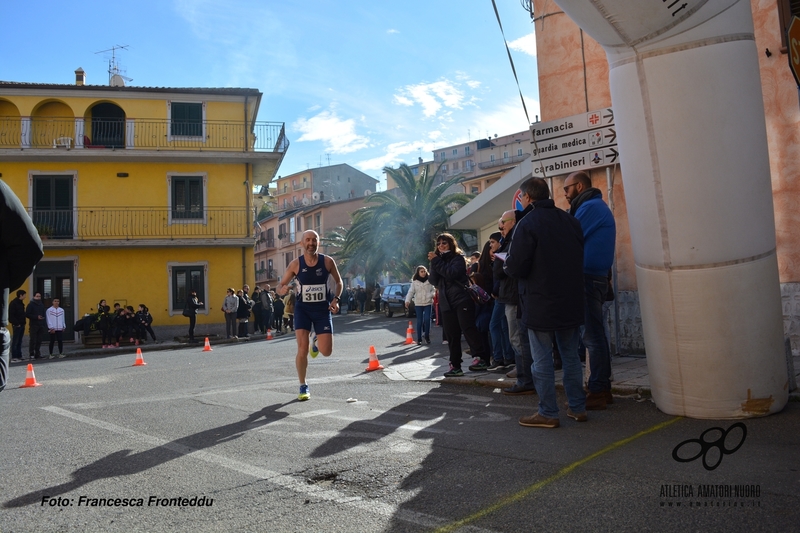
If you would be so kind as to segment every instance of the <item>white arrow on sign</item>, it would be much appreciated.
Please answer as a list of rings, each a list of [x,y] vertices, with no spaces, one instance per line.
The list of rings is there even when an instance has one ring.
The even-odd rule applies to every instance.
[[[577,171],[613,165],[619,160],[619,153],[617,147],[605,147],[599,149],[584,151],[579,153],[571,154],[545,159],[538,161],[532,161],[532,169],[534,177],[551,177],[568,174]]]

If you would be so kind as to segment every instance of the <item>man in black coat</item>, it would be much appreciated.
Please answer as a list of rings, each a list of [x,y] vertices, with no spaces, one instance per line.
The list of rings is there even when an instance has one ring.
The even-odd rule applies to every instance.
[[[9,303],[8,310],[8,321],[13,327],[13,334],[11,348],[11,362],[18,362],[22,360],[22,345],[25,329],[26,321],[24,299],[27,292],[21,289],[16,292],[16,297]]]
[[[580,223],[573,217],[555,206],[546,182],[540,178],[528,178],[519,188],[532,204],[532,208],[517,224],[504,266],[505,273],[518,279],[522,321],[527,328],[534,365],[533,377],[535,387],[539,395],[539,408],[537,414],[520,418],[519,422],[522,426],[553,428],[560,427],[559,412],[556,400],[553,354],[553,342],[557,344],[561,355],[564,373],[563,382],[569,405],[566,415],[580,422],[587,421],[581,362],[578,353],[580,328],[584,320],[583,256],[583,234]]]
[[[18,198],[4,182],[0,179],[0,290],[2,294],[0,301],[0,392],[5,388],[8,372],[10,340],[7,328],[8,322],[8,302],[9,292],[20,287],[43,255],[41,240],[30,218]]]

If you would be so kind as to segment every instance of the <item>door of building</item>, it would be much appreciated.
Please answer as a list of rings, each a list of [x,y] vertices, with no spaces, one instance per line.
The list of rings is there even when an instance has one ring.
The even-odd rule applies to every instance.
[[[41,237],[45,238],[73,239],[73,175],[36,175],[33,179],[33,221]]]
[[[74,296],[74,265],[72,261],[42,261],[37,266],[34,273],[34,290],[41,293],[45,309],[50,307],[54,298],[60,299],[60,305],[64,310],[66,328],[64,335],[64,340],[74,340],[73,326],[75,321]]]

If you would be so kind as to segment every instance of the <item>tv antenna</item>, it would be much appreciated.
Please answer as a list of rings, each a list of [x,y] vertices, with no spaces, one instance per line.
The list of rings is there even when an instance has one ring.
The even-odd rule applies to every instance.
[[[115,45],[110,49],[97,52],[95,53],[98,54],[105,53],[111,51],[112,53],[112,57],[109,61],[108,71],[109,77],[109,86],[118,87],[125,86],[125,82],[130,82],[134,80],[122,74],[123,70],[120,69],[119,64],[116,59],[116,50],[127,50],[130,45]]]

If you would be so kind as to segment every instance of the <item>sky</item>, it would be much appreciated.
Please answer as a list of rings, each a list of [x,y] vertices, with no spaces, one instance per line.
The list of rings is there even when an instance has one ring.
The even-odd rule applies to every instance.
[[[277,174],[288,175],[314,167],[346,163],[383,182],[383,167],[432,159],[432,150],[472,140],[526,130],[528,125],[491,0],[405,0],[396,3],[383,0],[169,0],[125,2],[2,1],[4,37],[0,42],[0,81],[74,84],[74,70],[83,67],[89,84],[107,84],[112,46],[127,45],[114,54],[130,85],[149,87],[251,87],[263,92],[258,121],[285,123],[290,146]],[[531,121],[539,114],[534,27],[520,0],[495,0]]]

